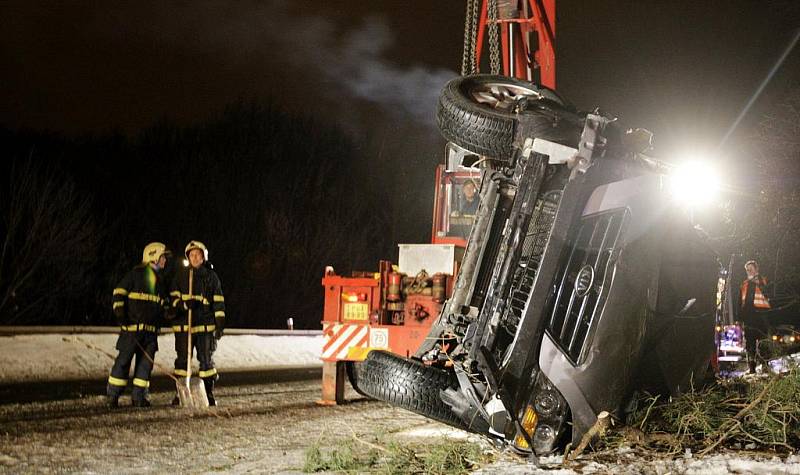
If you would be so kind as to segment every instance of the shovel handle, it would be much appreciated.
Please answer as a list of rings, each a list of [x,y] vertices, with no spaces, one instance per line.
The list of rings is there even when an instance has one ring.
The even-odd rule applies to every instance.
[[[190,307],[188,311],[187,328],[187,353],[186,376],[185,381],[187,389],[190,383],[191,373],[192,347],[192,308]],[[189,290],[189,299],[193,301],[193,268],[190,267],[189,272],[189,280],[188,284]]]

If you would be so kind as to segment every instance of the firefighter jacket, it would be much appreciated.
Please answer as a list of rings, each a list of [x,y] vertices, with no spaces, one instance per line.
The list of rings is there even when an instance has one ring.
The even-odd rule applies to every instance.
[[[740,288],[741,303],[743,310],[748,310],[750,303],[754,309],[763,310],[767,310],[771,308],[769,302],[763,293],[762,289],[766,284],[766,279],[758,275],[754,276],[756,277],[744,280]],[[750,301],[752,298],[752,303]]]
[[[225,324],[225,304],[220,281],[216,273],[211,269],[205,266],[194,269],[192,267],[180,269],[176,274],[171,287],[170,294],[171,306],[176,310],[176,317],[172,324],[173,331],[182,332],[187,331],[188,315],[188,301],[196,301],[192,310],[192,333],[212,332],[223,329]],[[191,271],[192,275],[192,290],[189,289],[189,275]]]
[[[165,310],[168,303],[166,297],[165,287],[161,281],[157,272],[148,264],[143,263],[137,266],[123,278],[113,291],[113,312],[123,331],[145,331],[156,332],[164,315]]]

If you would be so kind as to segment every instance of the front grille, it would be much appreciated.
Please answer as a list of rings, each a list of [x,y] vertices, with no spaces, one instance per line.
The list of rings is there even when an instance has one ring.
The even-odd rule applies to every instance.
[[[533,287],[538,270],[556,214],[561,196],[561,189],[545,193],[537,203],[530,221],[530,225],[526,234],[520,259],[514,278],[504,321],[506,327],[511,334],[515,333]]]
[[[584,348],[588,342],[592,325],[602,308],[601,304],[609,265],[609,258],[614,252],[628,214],[627,208],[583,217],[577,231],[567,247],[566,255],[554,282],[555,296],[548,305],[549,320],[548,331],[553,338],[574,364],[578,363]]]

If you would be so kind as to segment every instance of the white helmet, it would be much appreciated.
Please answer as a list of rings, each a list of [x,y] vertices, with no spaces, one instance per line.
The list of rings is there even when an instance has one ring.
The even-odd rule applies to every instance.
[[[193,249],[199,249],[203,251],[204,259],[206,261],[208,261],[208,250],[206,246],[200,241],[192,240],[186,245],[185,250],[185,255],[188,260],[189,256],[189,252]]]
[[[144,263],[157,264],[160,258],[167,253],[165,244],[158,242],[151,242],[144,247],[142,261]]]

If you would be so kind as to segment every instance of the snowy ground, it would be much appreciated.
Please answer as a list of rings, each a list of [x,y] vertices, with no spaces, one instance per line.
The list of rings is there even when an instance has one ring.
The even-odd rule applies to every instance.
[[[106,379],[112,363],[111,357],[116,355],[115,345],[117,334],[35,334],[30,335],[0,336],[0,384],[52,381]],[[321,366],[320,356],[322,345],[322,336],[295,336],[225,335],[220,341],[214,358],[218,368],[223,372],[300,367]],[[172,370],[176,355],[174,349],[174,335],[167,334],[159,336],[159,349],[155,358],[157,365],[154,369],[154,376],[164,375]]]
[[[232,383],[224,377],[217,392],[221,407],[195,413],[168,405],[175,391],[164,381],[155,387],[152,396],[154,407],[148,410],[106,409],[102,391],[88,392],[74,396],[33,401],[0,398],[0,473],[113,473],[216,472],[299,473],[307,448],[312,444],[332,448],[347,440],[368,440],[373,436],[418,443],[433,440],[468,438],[492,450],[487,442],[479,437],[447,427],[380,402],[364,400],[348,388],[349,404],[324,408],[315,404],[320,395],[320,380],[279,381],[266,372],[253,384]],[[657,474],[800,474],[800,455],[782,459],[768,454],[729,452],[701,458],[690,453],[668,458],[656,458],[629,448],[564,463],[560,457],[542,458],[537,466],[506,451],[497,454],[496,462],[477,471],[482,474],[606,474],[652,473]],[[32,335],[0,336],[0,384],[19,392],[47,381],[96,379],[101,387],[110,366],[116,338],[113,334],[70,335]],[[320,368],[321,336],[276,336],[226,335],[221,342],[215,359],[224,372],[254,372],[294,367]],[[161,336],[157,375],[171,368],[174,355],[172,335]]]

